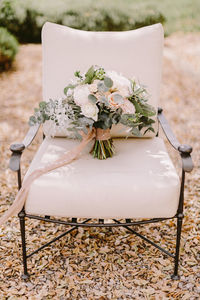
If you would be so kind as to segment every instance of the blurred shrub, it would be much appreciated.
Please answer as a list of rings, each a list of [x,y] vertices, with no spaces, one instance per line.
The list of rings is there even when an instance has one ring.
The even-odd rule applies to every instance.
[[[18,43],[16,39],[6,28],[0,27],[0,71],[7,69],[11,66],[12,62],[13,61],[18,50]]]
[[[6,27],[18,38],[20,42],[40,42],[41,30],[42,25],[47,21],[65,25],[78,29],[93,31],[120,31],[129,30],[156,23],[161,22],[162,24],[165,20],[164,16],[159,12],[154,9],[136,9],[128,5],[124,4],[123,0],[115,1],[117,0],[107,2],[103,0],[98,1],[86,0],[82,1],[60,0],[55,1],[53,0],[25,0],[2,0],[0,3],[0,26]]]

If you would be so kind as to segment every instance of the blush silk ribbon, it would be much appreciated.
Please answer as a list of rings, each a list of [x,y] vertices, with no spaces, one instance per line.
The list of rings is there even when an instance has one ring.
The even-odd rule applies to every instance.
[[[81,152],[92,139],[94,138],[98,140],[106,140],[110,138],[110,130],[108,129],[104,130],[99,128],[97,129],[94,128],[86,134],[82,132],[81,134],[82,136],[82,140],[79,145],[64,154],[54,162],[48,165],[35,170],[24,180],[21,189],[19,190],[17,195],[12,205],[11,206],[4,214],[0,219],[0,226],[7,221],[8,218],[15,215],[21,211],[25,203],[29,189],[33,181],[35,180],[42,175],[70,163],[74,160],[77,159]]]

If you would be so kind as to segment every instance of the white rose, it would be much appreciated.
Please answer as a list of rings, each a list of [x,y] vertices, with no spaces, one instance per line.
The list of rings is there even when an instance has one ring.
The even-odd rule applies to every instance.
[[[130,114],[134,114],[135,112],[135,108],[133,104],[128,100],[124,100],[126,101],[120,106],[122,109],[124,113]]]
[[[131,95],[132,91],[131,83],[130,80],[123,76],[118,74],[117,72],[111,71],[107,71],[106,74],[109,78],[111,78],[113,82],[113,86],[112,87],[113,89],[117,89],[123,97],[129,97]]]
[[[77,105],[81,106],[86,104],[89,103],[88,98],[89,93],[90,95],[90,91],[88,85],[86,84],[87,85],[83,85],[77,86],[74,90],[74,100]]]
[[[95,121],[97,121],[98,117],[98,111],[99,111],[97,106],[94,104],[88,102],[87,104],[81,106],[81,108],[83,115],[89,118],[91,118]]]
[[[129,97],[132,93],[130,91],[128,86],[121,86],[123,87],[118,87],[119,89],[119,93],[125,98]]]

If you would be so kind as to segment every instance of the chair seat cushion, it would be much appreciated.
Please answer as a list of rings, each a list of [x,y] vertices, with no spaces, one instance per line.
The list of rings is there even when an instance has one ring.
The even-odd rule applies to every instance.
[[[152,139],[114,139],[115,153],[114,157],[103,160],[94,159],[89,152],[94,141],[89,144],[83,151],[80,158],[67,165],[43,175],[32,183],[25,205],[25,210],[27,214],[47,215],[60,217],[95,218],[140,218],[171,217],[175,215],[177,210],[180,190],[180,181],[175,169],[169,157],[162,139],[156,137]],[[26,175],[27,176],[35,169],[51,162],[55,160],[64,152],[71,149],[79,143],[79,141],[62,138],[46,138],[41,145]]]

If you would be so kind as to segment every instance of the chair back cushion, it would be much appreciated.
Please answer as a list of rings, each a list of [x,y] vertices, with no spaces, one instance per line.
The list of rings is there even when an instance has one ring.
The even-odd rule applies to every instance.
[[[63,89],[74,76],[74,71],[77,70],[84,72],[92,65],[98,65],[103,67],[107,70],[114,70],[129,78],[136,78],[141,84],[145,85],[150,95],[149,103],[157,108],[159,99],[161,80],[162,52],[163,44],[163,29],[161,24],[157,24],[130,31],[116,32],[91,32],[74,29],[64,26],[48,22],[43,25],[42,34],[43,60],[43,100],[56,99],[64,96]],[[113,131],[113,136],[124,136],[127,134],[117,127]]]

